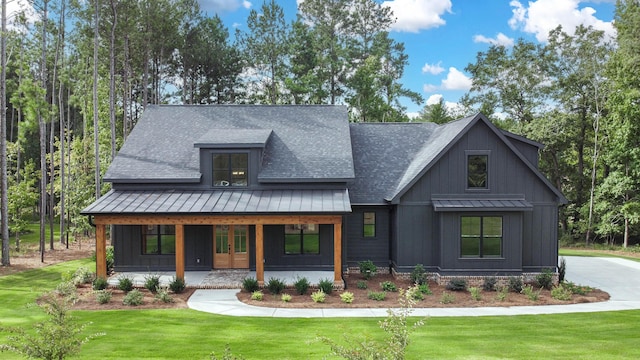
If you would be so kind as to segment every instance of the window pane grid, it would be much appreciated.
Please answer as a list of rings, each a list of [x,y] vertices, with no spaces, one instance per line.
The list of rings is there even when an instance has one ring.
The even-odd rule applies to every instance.
[[[290,224],[285,226],[285,238],[284,240],[285,254],[290,255],[313,254],[320,254],[319,241],[319,226],[315,224]]]
[[[475,258],[492,257],[502,257],[502,241],[503,237],[502,224],[502,217],[469,217],[463,216],[461,219],[461,248],[460,253],[461,257],[471,257]]]
[[[144,225],[142,228],[142,255],[152,255],[175,254],[175,226],[171,225]]]

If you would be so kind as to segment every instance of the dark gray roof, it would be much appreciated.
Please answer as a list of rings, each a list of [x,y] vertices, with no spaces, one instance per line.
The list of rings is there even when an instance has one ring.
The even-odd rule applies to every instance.
[[[277,213],[344,213],[351,212],[351,208],[348,191],[344,189],[335,190],[252,190],[192,191],[169,190],[147,191],[112,190],[81,212],[86,215],[127,214],[250,214]]]
[[[468,199],[434,199],[432,200],[434,211],[478,211],[492,211],[496,210],[501,211],[532,211],[534,206],[522,198],[504,199],[486,199],[470,198]]]
[[[147,107],[137,124],[104,176],[105,182],[198,182],[201,176],[199,169],[199,150],[194,146],[222,142],[228,131],[230,138],[225,145],[235,142],[262,141],[269,130],[273,131],[265,147],[262,166],[258,179],[265,182],[347,181],[355,177],[349,132],[347,108],[343,106],[317,106],[213,105],[156,105]],[[242,138],[241,130],[252,130],[248,140]]]
[[[227,148],[250,147],[258,147],[263,148],[265,147],[272,132],[272,130],[262,129],[211,129],[197,140],[194,144],[195,147],[204,148]]]

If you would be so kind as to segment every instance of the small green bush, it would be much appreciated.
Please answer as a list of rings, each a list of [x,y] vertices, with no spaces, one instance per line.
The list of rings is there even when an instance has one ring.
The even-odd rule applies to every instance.
[[[251,293],[259,289],[259,285],[257,279],[251,277],[247,277],[242,280],[242,287],[244,291]]]
[[[113,273],[115,261],[114,263],[114,247],[112,246],[107,246],[106,249],[106,265],[107,273],[109,274]]]
[[[527,285],[523,287],[522,292],[524,294],[528,297],[529,300],[533,301],[537,301],[539,298],[542,289],[535,291],[531,285]]]
[[[446,304],[454,303],[456,299],[455,295],[451,293],[445,292],[443,292],[439,303]]]
[[[108,290],[96,290],[95,293],[96,299],[99,304],[105,304],[109,302],[111,300],[112,296],[112,292]]]
[[[551,297],[554,299],[563,301],[567,301],[571,300],[572,296],[573,295],[571,291],[563,286],[555,286],[551,291]]]
[[[93,284],[92,286],[93,290],[103,290],[107,288],[108,284],[108,280],[102,277],[98,277],[94,279]]]
[[[184,278],[174,276],[172,280],[169,284],[169,288],[174,294],[178,294],[183,292],[186,288],[186,284]]]
[[[314,292],[311,295],[312,300],[317,303],[324,303],[326,298],[326,292],[325,294],[322,290],[318,290]]]
[[[252,300],[261,301],[263,300],[263,296],[264,296],[263,292],[259,290],[255,290],[257,291],[252,292],[251,298]]]
[[[411,281],[412,279],[413,284],[421,285],[426,283],[427,281],[427,274],[422,264],[416,264],[410,275]]]
[[[483,287],[482,285],[483,290],[488,292],[491,291],[495,291],[496,289],[497,280],[496,277],[486,277],[483,282]]]
[[[496,297],[497,300],[502,302],[506,300],[508,295],[509,289],[509,287],[507,286],[502,286],[498,291]]]
[[[383,301],[386,299],[386,295],[387,293],[383,291],[381,292],[377,292],[369,291],[367,297],[372,300],[379,301]]]
[[[346,291],[340,294],[341,301],[345,303],[350,304],[354,301],[355,298],[353,293]]]
[[[453,278],[447,283],[446,288],[447,290],[454,291],[466,291],[467,289],[468,284],[466,279],[460,278]]]
[[[290,302],[292,300],[292,296],[289,294],[283,293],[281,296],[281,300],[286,303]]]
[[[364,278],[365,279],[370,279],[376,274],[377,270],[377,268],[375,264],[370,260],[366,260],[358,263],[359,269],[361,274]]]
[[[140,290],[136,289],[132,289],[127,293],[123,299],[123,303],[124,305],[133,306],[137,306],[143,304],[143,294]]]
[[[389,281],[385,281],[381,283],[380,284],[380,285],[383,291],[388,292],[396,292],[398,291],[397,287],[394,282]]]
[[[585,295],[590,292],[593,291],[593,288],[586,286],[576,285],[575,283],[571,282],[566,282],[561,285],[566,288],[572,292],[572,294],[583,295]]]
[[[118,288],[123,291],[128,293],[128,292],[132,291],[133,287],[133,283],[132,279],[126,276],[120,276],[118,279]]]
[[[511,292],[517,293],[521,293],[523,288],[523,283],[521,278],[512,276],[513,277],[509,277],[509,280],[508,287]]]
[[[362,289],[363,290],[368,288],[367,282],[363,280],[359,280],[356,285],[358,289]]]
[[[85,267],[81,266],[82,267],[77,268],[73,273],[68,276],[62,277],[67,279],[65,280],[70,280],[76,285],[84,284],[88,284],[92,282],[94,278],[94,273]]]
[[[296,288],[296,293],[300,295],[305,295],[307,292],[310,285],[309,280],[305,277],[301,277],[303,278],[297,278],[294,284],[295,290]]]
[[[543,288],[548,290],[552,288],[553,286],[553,274],[551,270],[547,268],[544,268],[541,273],[536,276],[536,280],[537,284],[540,288]]]
[[[63,281],[56,286],[55,292],[60,295],[64,297],[68,297],[73,299],[77,298],[77,289],[75,284],[71,281]]]
[[[158,275],[146,275],[145,278],[144,287],[149,291],[153,293],[156,293],[158,288],[160,287],[160,276]]]
[[[411,292],[411,297],[415,300],[420,301],[425,299],[424,295],[419,289],[416,291]]]
[[[170,296],[169,291],[170,290],[166,287],[162,288],[158,287],[156,288],[156,292],[154,296],[154,301],[160,301],[164,303],[173,303],[174,299]]]
[[[276,295],[280,294],[284,289],[285,288],[285,284],[281,279],[275,278],[269,278],[269,279],[266,286],[268,290],[271,294]]]
[[[330,279],[321,279],[318,284],[318,288],[327,295],[332,293],[334,284]]]
[[[418,285],[418,292],[422,293],[424,295],[432,295],[432,291],[431,291],[429,286],[428,283],[424,283],[426,284],[422,284]]]
[[[470,287],[469,290],[470,293],[473,300],[480,301],[482,298],[481,293],[481,289],[478,287]]]
[[[561,258],[560,261],[558,269],[559,283],[563,283],[565,281],[566,269],[567,267],[565,258]]]

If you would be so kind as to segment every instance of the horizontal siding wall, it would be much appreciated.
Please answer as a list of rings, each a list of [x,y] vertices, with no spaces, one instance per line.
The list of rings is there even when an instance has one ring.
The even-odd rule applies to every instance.
[[[347,265],[352,267],[357,266],[359,261],[372,260],[377,266],[384,267],[388,267],[390,256],[389,252],[390,246],[389,240],[390,234],[390,211],[388,207],[384,206],[373,207],[369,206],[352,206],[352,212],[346,216],[346,229],[345,233],[346,237],[346,257]],[[375,237],[364,237],[364,212],[374,212],[376,221]]]

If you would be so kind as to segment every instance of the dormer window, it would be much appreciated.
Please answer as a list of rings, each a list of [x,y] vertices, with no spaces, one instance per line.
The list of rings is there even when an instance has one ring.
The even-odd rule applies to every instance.
[[[489,164],[489,156],[488,152],[471,152],[467,152],[467,190],[485,190],[489,189],[489,178],[488,174]]]
[[[248,153],[220,153],[218,154],[213,154],[213,186],[248,186]]]

